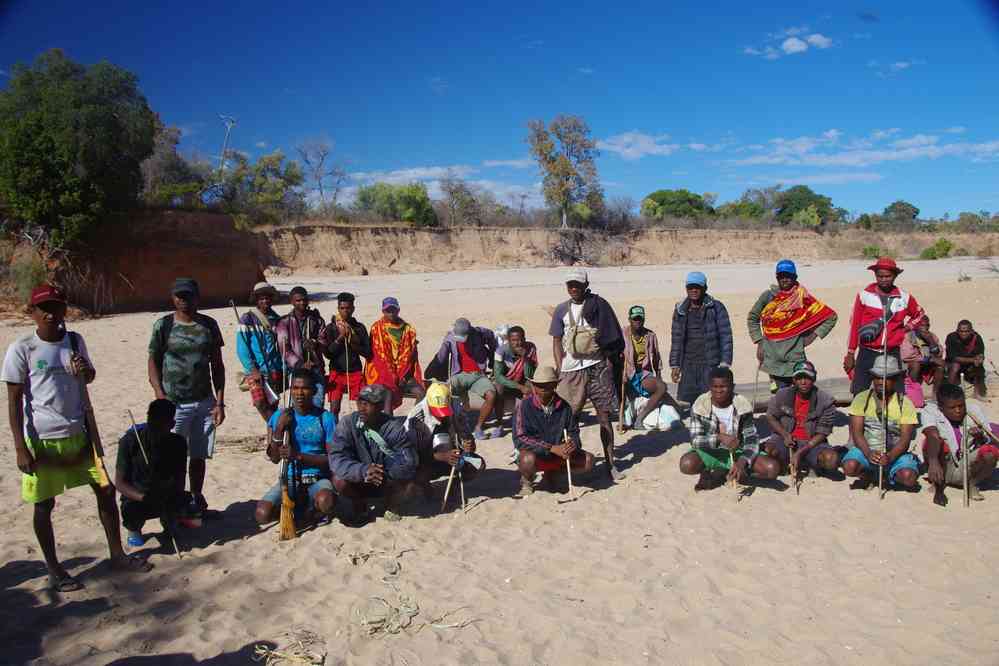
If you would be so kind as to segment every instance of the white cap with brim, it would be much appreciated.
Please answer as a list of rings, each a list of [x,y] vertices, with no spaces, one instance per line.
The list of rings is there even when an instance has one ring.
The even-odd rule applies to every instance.
[[[887,355],[879,355],[874,360],[869,374],[880,378],[895,377],[903,372],[899,361],[895,356]]]
[[[586,270],[579,268],[573,268],[566,274],[565,281],[566,283],[573,282],[577,282],[583,284],[588,284],[588,275]]]

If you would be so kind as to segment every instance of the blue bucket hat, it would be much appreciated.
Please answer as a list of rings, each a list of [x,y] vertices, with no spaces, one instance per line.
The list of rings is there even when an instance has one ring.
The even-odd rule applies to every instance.
[[[782,259],[777,262],[775,272],[777,274],[786,273],[797,277],[797,273],[795,264],[792,260],[786,259]]]
[[[698,271],[688,272],[685,281],[685,285],[697,285],[707,289],[707,279],[704,273]]]

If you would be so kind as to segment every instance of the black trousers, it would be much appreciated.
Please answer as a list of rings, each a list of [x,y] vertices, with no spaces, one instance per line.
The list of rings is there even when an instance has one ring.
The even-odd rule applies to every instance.
[[[137,501],[122,497],[121,504],[121,512],[122,522],[125,528],[131,531],[140,531],[147,520],[163,517],[165,507],[169,513],[176,515],[182,511],[192,500],[191,494],[187,492],[175,494],[164,502],[153,503],[146,501]]]

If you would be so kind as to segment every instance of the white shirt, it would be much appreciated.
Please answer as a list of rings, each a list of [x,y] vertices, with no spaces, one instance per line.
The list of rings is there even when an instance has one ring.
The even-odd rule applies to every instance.
[[[569,309],[563,319],[565,334],[563,338],[563,349],[565,353],[561,366],[561,372],[572,372],[596,365],[602,360],[602,356],[598,353],[592,356],[574,356],[570,350],[570,313],[579,330],[593,329],[582,316],[583,305],[570,302]]]
[[[35,332],[18,339],[8,347],[0,374],[2,382],[24,385],[24,397],[25,433],[29,440],[65,438],[83,432],[84,420],[80,381],[72,372],[71,363],[72,347],[67,333],[60,342],[52,343],[41,340]],[[81,335],[79,339],[79,354],[89,361],[86,346]]]
[[[712,405],[712,412],[720,422],[721,432],[728,435],[732,435],[736,433],[735,414],[734,404],[730,404],[727,408],[722,408]]]

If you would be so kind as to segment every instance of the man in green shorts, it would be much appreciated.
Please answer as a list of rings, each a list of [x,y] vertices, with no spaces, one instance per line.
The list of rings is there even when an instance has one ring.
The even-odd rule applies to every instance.
[[[721,485],[723,481],[735,479],[743,483],[751,474],[762,479],[775,480],[780,474],[780,464],[776,459],[760,453],[759,440],[751,405],[745,398],[734,393],[734,376],[728,367],[715,367],[709,373],[709,391],[697,398],[691,409],[690,427],[692,450],[681,457],[679,470],[686,475],[700,475],[694,491],[707,490]]]
[[[468,319],[460,318],[455,321],[452,329],[445,337],[436,356],[436,361],[440,364],[447,364],[449,381],[453,394],[465,399],[471,392],[481,398],[483,402],[472,437],[479,440],[503,436],[501,427],[493,428],[487,432],[483,431],[484,424],[492,413],[497,393],[493,384],[486,374],[488,363],[497,350],[497,341],[494,333],[489,328],[472,326]]]
[[[96,376],[82,336],[65,331],[66,300],[62,291],[46,283],[32,290],[28,306],[37,330],[19,338],[8,347],[0,376],[7,385],[10,424],[18,468],[22,473],[22,500],[34,505],[34,530],[45,560],[50,588],[58,593],[81,590],[84,586],[69,574],[57,558],[51,515],[55,505],[55,497],[72,488],[89,485],[96,496],[99,516],[109,548],[112,568],[148,571],[151,567],[148,563],[127,557],[122,548],[114,490],[98,463],[95,451],[88,437],[81,381],[91,383]]]
[[[213,456],[215,431],[225,418],[224,404],[225,372],[221,351],[223,340],[218,324],[214,319],[198,312],[199,290],[197,282],[190,278],[177,278],[172,289],[174,312],[158,320],[154,325],[149,345],[148,376],[156,398],[172,400],[177,407],[174,432],[185,438],[188,444],[190,490],[199,511],[207,511],[207,504],[203,492],[207,459]]]

